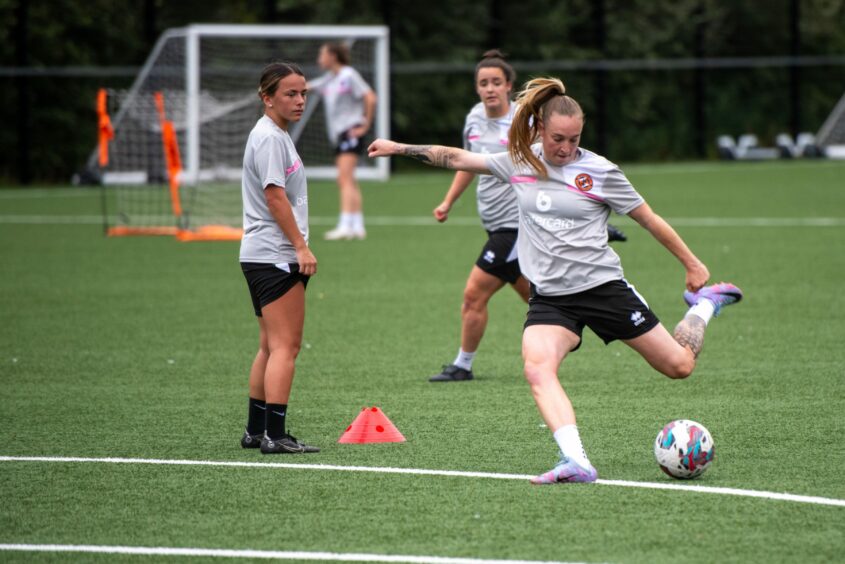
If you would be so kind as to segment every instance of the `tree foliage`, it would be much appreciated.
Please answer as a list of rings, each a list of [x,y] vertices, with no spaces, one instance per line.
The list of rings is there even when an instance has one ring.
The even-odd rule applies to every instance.
[[[142,64],[159,32],[194,22],[262,23],[381,24],[390,26],[392,63],[473,63],[486,48],[499,47],[515,61],[536,61],[761,56],[808,55],[845,55],[845,0],[643,0],[603,0],[603,26],[597,0],[465,0],[414,2],[407,0],[186,0],[176,1],[52,0],[28,3],[25,61],[30,67],[94,66],[136,66]],[[697,135],[711,147],[717,134],[754,132],[767,142],[798,119],[802,130],[816,131],[845,88],[845,65],[801,68],[796,74],[784,67],[706,70],[697,76],[694,71],[557,72],[589,115],[584,144],[597,143],[594,118],[604,109],[607,157],[617,161],[697,158]],[[29,138],[27,159],[35,179],[64,181],[81,166],[95,142],[93,99],[98,86],[126,86],[132,77],[85,78],[51,77],[2,78],[0,145],[3,156],[0,177],[19,178],[23,164],[19,127],[25,123]],[[396,138],[417,142],[458,143],[464,114],[476,100],[470,74],[441,73],[396,73],[391,77],[393,133]],[[0,66],[19,66],[20,0],[0,0]],[[702,84],[704,131],[697,131],[695,85]],[[790,95],[791,78],[799,83],[800,114],[794,117]],[[793,1],[798,3],[800,42],[794,46],[792,30]]]

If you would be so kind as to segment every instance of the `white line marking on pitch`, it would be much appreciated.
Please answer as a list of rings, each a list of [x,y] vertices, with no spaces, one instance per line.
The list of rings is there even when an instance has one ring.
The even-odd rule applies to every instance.
[[[94,463],[168,465],[286,469],[358,472],[476,478],[510,480],[528,480],[532,475],[463,471],[386,467],[346,466],[318,464],[276,463],[233,461],[187,460],[171,459],[56,457],[0,456],[0,462]],[[596,483],[603,485],[662,490],[684,491],[699,493],[727,495],[821,505],[845,507],[845,499],[840,499],[756,490],[686,484],[643,482],[599,479]]]
[[[768,217],[739,217],[735,218],[721,217],[666,218],[670,224],[678,227],[845,227],[845,217],[786,217],[782,218]],[[25,215],[8,214],[0,216],[0,224],[43,225],[103,225],[102,216],[82,215]],[[367,226],[402,227],[433,227],[442,225],[429,216],[367,216]],[[480,227],[480,222],[475,216],[451,217],[443,226],[466,227]],[[319,226],[335,225],[337,217],[313,216],[308,220],[312,225]],[[165,225],[172,221],[171,217],[149,218],[150,223]],[[230,218],[233,225],[239,223],[239,218]]]
[[[137,555],[209,557],[270,559],[310,561],[371,562],[427,564],[576,564],[554,561],[535,561],[426,556],[320,552],[255,550],[247,549],[218,549],[196,548],[87,545],[28,544],[0,544],[0,551],[45,552],[86,553]]]

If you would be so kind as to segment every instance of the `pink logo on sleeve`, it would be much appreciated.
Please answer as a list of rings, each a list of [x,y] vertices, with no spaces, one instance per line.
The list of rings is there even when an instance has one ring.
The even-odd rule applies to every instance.
[[[519,183],[536,183],[538,179],[534,176],[510,176],[510,182],[514,184]]]
[[[472,135],[472,134],[468,136],[468,140],[470,141],[474,141],[479,139],[480,137],[480,135]]]
[[[301,160],[297,160],[296,162],[285,170],[286,176],[291,174],[295,172],[301,168]]]

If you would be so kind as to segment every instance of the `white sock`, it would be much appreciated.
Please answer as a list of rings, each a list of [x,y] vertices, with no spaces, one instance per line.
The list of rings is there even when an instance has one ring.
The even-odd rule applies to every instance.
[[[476,352],[466,352],[461,348],[459,351],[457,356],[453,364],[467,371],[471,371],[473,360]]]
[[[345,212],[341,212],[338,223],[337,228],[343,230],[352,230],[352,216],[353,214]]]
[[[686,315],[694,315],[702,319],[707,324],[713,316],[715,311],[715,306],[709,299],[701,299],[689,309]]]
[[[362,212],[354,212],[349,214],[351,216],[350,223],[350,227],[352,230],[357,232],[364,231],[364,220]]]
[[[561,451],[566,458],[575,462],[584,468],[588,468],[591,466],[583,447],[578,430],[576,425],[566,425],[558,429],[554,433],[554,437]]]

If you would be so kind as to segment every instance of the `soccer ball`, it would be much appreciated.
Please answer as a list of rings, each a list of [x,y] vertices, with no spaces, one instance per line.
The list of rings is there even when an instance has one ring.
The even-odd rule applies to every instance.
[[[667,424],[658,434],[655,440],[654,447],[655,457],[661,469],[671,477],[681,479],[690,479],[701,475],[712,463],[714,456],[714,442],[709,432],[702,424],[689,420],[676,420]]]

